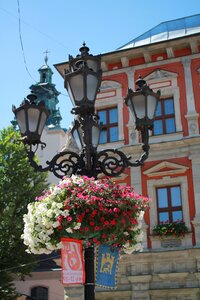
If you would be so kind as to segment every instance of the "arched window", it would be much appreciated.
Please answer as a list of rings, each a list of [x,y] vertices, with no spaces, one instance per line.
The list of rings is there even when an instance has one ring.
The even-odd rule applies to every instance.
[[[48,288],[40,286],[38,286],[31,289],[31,299],[36,300],[48,300]]]

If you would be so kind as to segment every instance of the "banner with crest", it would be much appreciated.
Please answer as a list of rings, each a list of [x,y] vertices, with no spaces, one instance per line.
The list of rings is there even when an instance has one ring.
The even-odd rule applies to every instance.
[[[83,241],[74,239],[66,238],[62,238],[61,241],[63,243],[63,247],[61,250],[62,270],[62,280],[63,284],[83,284],[85,281],[85,274],[83,260],[82,242]]]
[[[109,288],[116,288],[117,278],[118,263],[119,257],[119,249],[117,248],[111,248],[110,246],[106,245],[99,245],[98,248],[96,258],[96,283],[97,285]]]

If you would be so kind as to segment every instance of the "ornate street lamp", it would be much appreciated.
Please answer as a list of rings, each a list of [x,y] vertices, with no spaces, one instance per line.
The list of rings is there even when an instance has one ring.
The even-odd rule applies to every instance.
[[[73,174],[92,176],[96,178],[101,174],[113,177],[119,176],[128,167],[136,167],[141,166],[148,157],[149,151],[149,129],[153,129],[153,123],[158,100],[160,96],[159,92],[155,93],[148,87],[145,81],[141,77],[137,81],[138,88],[135,92],[129,89],[125,102],[129,108],[135,119],[136,129],[141,132],[143,153],[139,159],[134,162],[121,151],[116,149],[108,149],[97,152],[100,132],[99,118],[95,113],[95,106],[96,96],[100,88],[102,73],[100,56],[93,56],[89,53],[89,49],[84,43],[80,50],[80,54],[75,58],[69,56],[69,70],[65,70],[65,85],[74,106],[72,112],[75,116],[74,125],[71,132],[81,153],[70,151],[64,151],[57,154],[49,161],[47,161],[45,167],[38,165],[34,158],[39,145],[46,146],[40,139],[44,126],[49,114],[43,103],[35,105],[36,96],[32,94],[28,96],[19,108],[13,107],[13,111],[16,117],[30,164],[34,167],[36,171],[51,171],[56,177],[61,178],[65,175],[70,176]],[[85,296],[86,300],[93,300],[95,295],[94,290],[94,248],[91,246],[85,249],[85,269],[86,273]]]

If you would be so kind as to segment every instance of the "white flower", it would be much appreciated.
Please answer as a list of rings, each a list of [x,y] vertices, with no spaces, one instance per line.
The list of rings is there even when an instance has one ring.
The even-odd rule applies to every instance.
[[[55,222],[51,225],[55,228],[59,226],[60,226],[60,222],[58,221]]]
[[[65,217],[69,216],[69,210],[65,210],[61,212],[61,214],[64,218]]]
[[[144,215],[144,211],[140,211],[139,216],[137,218],[139,221],[143,220]]]
[[[77,223],[75,227],[74,226],[74,230],[79,230],[81,226],[81,223]]]

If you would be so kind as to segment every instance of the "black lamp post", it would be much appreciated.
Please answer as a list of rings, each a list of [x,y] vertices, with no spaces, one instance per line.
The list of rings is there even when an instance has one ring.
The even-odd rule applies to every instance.
[[[113,149],[108,149],[97,152],[100,132],[99,118],[95,113],[95,100],[100,87],[102,74],[101,65],[101,57],[89,55],[89,49],[84,43],[80,50],[80,54],[75,58],[69,56],[69,70],[65,70],[65,87],[67,90],[74,106],[72,112],[75,116],[74,125],[71,132],[80,150],[80,154],[70,151],[64,151],[57,154],[53,157],[51,161],[47,161],[45,167],[38,165],[34,159],[36,153],[39,145],[46,148],[46,144],[40,141],[41,134],[49,114],[43,103],[36,105],[34,102],[36,96],[32,94],[27,97],[18,109],[13,106],[13,110],[22,135],[22,141],[25,147],[30,164],[34,167],[36,171],[51,171],[56,177],[61,178],[65,175],[70,176],[73,174],[84,175],[97,178],[99,174],[103,174],[107,176],[114,177],[119,176],[128,166],[133,167],[141,166],[148,157],[149,151],[149,129],[153,129],[153,122],[158,100],[160,96],[159,92],[155,93],[148,87],[145,81],[141,77],[137,81],[138,88],[135,92],[129,89],[125,102],[129,108],[135,119],[136,129],[141,132],[143,153],[139,159],[133,162],[131,161],[131,157],[127,157],[122,151]],[[85,249],[85,269],[86,273],[85,296],[85,300],[94,300],[95,296],[94,287],[94,248],[91,246]]]

